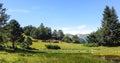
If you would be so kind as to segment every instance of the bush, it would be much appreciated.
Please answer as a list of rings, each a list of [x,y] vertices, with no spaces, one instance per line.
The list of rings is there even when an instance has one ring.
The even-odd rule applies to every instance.
[[[24,48],[29,49],[32,44],[32,39],[29,37],[27,37],[22,44],[22,48]]]
[[[56,45],[49,44],[44,46],[46,46],[46,48],[51,49],[61,49],[60,46]]]
[[[91,47],[96,47],[100,46],[96,43],[87,43],[85,44],[84,45],[84,46]]]

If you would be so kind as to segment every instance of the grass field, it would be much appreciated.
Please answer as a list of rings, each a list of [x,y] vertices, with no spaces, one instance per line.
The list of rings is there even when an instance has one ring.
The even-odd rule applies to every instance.
[[[101,60],[97,57],[91,54],[86,53],[82,54],[84,53],[10,53],[2,52],[0,55],[0,63],[111,63],[105,60]]]
[[[99,56],[109,55],[120,56],[120,50],[119,52],[120,47],[102,47],[104,46],[96,47],[87,47],[82,44],[78,44],[62,43],[48,43],[38,42],[34,42],[32,46],[30,47],[37,49],[35,50],[30,50],[32,51],[26,50],[18,50],[15,52],[5,51],[1,51],[0,54],[0,63],[113,63],[113,62],[102,59]],[[55,44],[60,46],[62,48],[59,50],[50,50],[45,47],[45,44]]]
[[[30,47],[36,48],[38,48],[36,49],[43,51],[41,50],[45,51],[54,52],[61,53],[65,52],[63,53],[80,53],[80,52],[84,53],[88,52],[86,53],[91,53],[95,55],[116,55],[120,56],[120,47],[106,47],[102,46],[96,47],[87,47],[82,44],[78,44],[64,43],[46,43],[40,42],[37,42],[33,43],[34,44]],[[48,50],[45,46],[45,44],[55,44],[60,46],[62,48],[59,50]]]

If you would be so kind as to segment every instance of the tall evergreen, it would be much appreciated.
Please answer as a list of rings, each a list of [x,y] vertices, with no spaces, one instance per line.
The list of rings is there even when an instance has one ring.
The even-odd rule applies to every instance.
[[[42,40],[45,40],[46,34],[45,29],[45,27],[42,22],[38,28],[39,34],[38,33],[39,37],[38,38]]]
[[[106,8],[104,10],[102,23],[102,27],[95,32],[90,34],[87,39],[88,39],[88,42],[97,43],[100,45],[111,46],[116,46],[120,45],[120,24],[118,19],[118,15],[117,17],[116,12],[114,8],[112,7],[113,8],[109,8],[107,5]]]
[[[3,4],[1,2],[0,5],[0,28],[4,26],[4,23],[5,25],[8,19],[9,19],[9,15],[6,14],[6,8],[3,8]]]
[[[51,39],[52,33],[51,28],[47,27],[45,28],[46,36],[45,38],[46,40]]]
[[[6,13],[6,10],[8,9],[4,8],[3,9],[3,5],[4,4],[0,3],[0,44],[7,41],[7,39],[6,32],[7,32],[5,28],[5,26],[10,16]]]
[[[57,40],[58,38],[57,30],[54,30],[52,34],[52,39],[53,39]]]
[[[8,25],[9,26],[8,29],[9,33],[8,31],[8,35],[12,43],[12,46],[15,51],[15,46],[16,42],[22,42],[24,37],[23,37],[22,33],[23,33],[22,27],[21,29],[20,25],[16,20],[12,19]]]
[[[118,22],[119,24],[118,18],[116,14],[115,9],[114,10],[113,6],[111,10],[107,5],[104,11],[102,23],[102,32],[104,33],[102,33],[104,45],[113,46],[118,45],[119,41],[119,38],[120,36],[117,34],[120,33],[119,30]]]
[[[60,39],[61,41],[64,36],[64,34],[62,30],[58,30],[58,33],[57,33],[59,41]]]

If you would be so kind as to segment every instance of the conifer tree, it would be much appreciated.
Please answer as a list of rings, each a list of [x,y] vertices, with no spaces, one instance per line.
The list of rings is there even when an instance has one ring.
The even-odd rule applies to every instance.
[[[119,24],[118,18],[116,14],[115,9],[114,10],[113,6],[111,10],[107,5],[104,11],[102,25],[102,32],[104,33],[102,33],[104,45],[113,46],[117,45],[119,42],[119,38],[120,36],[118,36],[118,33],[120,33],[119,30],[118,22]]]
[[[14,19],[12,19],[8,25],[9,26],[8,29],[8,35],[12,43],[12,47],[15,51],[15,43],[17,42],[21,42],[25,39],[23,39],[23,34],[22,36],[23,31],[22,28],[21,28],[19,23]],[[22,39],[22,40],[21,41],[21,39]]]

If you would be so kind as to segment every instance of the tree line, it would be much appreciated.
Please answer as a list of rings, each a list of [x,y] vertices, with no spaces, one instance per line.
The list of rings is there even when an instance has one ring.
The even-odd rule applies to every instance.
[[[102,23],[101,22],[101,27],[95,32],[92,33],[87,37],[88,43],[97,43],[100,47],[100,45],[105,46],[120,46],[120,23],[118,19],[118,17],[114,8],[115,7],[110,8],[109,6],[106,6],[105,10],[104,8]]]
[[[11,48],[15,51],[16,50],[18,45],[22,47],[23,48],[27,49],[30,48],[30,44],[31,46],[33,41],[31,40],[35,39],[44,41],[49,40],[55,40],[68,42],[72,41],[71,42],[75,43],[79,42],[79,39],[77,35],[76,35],[72,37],[70,37],[70,39],[67,37],[66,36],[63,32],[62,30],[53,30],[49,27],[44,26],[44,25],[42,22],[39,27],[37,27],[30,25],[23,27],[21,27],[19,23],[16,19],[12,19],[9,21],[10,15],[9,16],[6,12],[6,8],[3,8],[3,4],[1,2],[0,5],[0,50],[1,48],[5,48],[8,46],[4,45],[8,42],[11,42],[12,43],[12,47],[9,48]],[[8,20],[9,22],[7,22]]]
[[[13,19],[8,22],[6,21],[8,21],[10,17],[11,16],[6,13],[6,8],[3,8],[3,4],[0,3],[0,48],[4,48],[8,46],[5,45],[5,43],[10,42],[12,43],[12,48],[15,52],[15,48],[16,50],[18,45],[19,45],[23,48],[27,49],[31,47],[29,46],[32,45],[33,40],[32,38],[45,41],[48,40],[56,40],[64,42],[73,43],[80,43],[80,38],[76,35],[69,36],[64,34],[65,33],[61,30],[53,30],[49,27],[44,26],[44,25],[42,22],[39,27],[37,27],[30,25],[23,27],[21,27],[18,21],[14,19]],[[106,8],[104,10],[102,22],[101,26],[102,25],[97,31],[92,33],[87,36],[87,39],[88,43],[94,43],[99,45],[108,46],[120,46],[120,23],[118,19],[118,17],[114,8],[109,8],[109,6],[106,6]]]
[[[25,35],[33,37],[35,39],[46,40],[53,39],[58,40],[62,40],[62,39],[64,36],[64,34],[62,30],[55,30],[51,31],[53,30],[49,27],[45,27],[42,22],[39,27],[35,27],[31,25],[26,26],[23,28]]]

